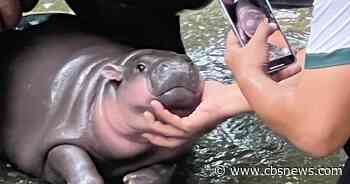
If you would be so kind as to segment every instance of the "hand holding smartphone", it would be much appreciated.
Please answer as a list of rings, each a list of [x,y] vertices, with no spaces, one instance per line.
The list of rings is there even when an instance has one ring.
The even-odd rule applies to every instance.
[[[245,46],[253,36],[261,22],[266,18],[271,22],[276,24],[278,29],[274,34],[270,36],[269,40],[271,40],[270,45],[274,54],[270,54],[270,62],[266,64],[265,69],[267,73],[273,73],[282,70],[295,61],[295,57],[291,47],[281,29],[277,21],[273,15],[271,6],[268,0],[219,0],[220,4],[222,8],[223,12],[228,19],[236,36],[240,42],[241,46]]]

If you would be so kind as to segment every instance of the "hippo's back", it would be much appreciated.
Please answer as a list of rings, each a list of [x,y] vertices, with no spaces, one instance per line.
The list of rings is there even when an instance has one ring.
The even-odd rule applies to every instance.
[[[25,171],[35,175],[41,175],[42,164],[49,149],[56,145],[65,143],[72,144],[78,143],[84,131],[83,128],[87,128],[86,117],[81,117],[87,114],[77,110],[87,110],[87,101],[91,101],[98,87],[93,85],[97,85],[100,79],[96,74],[105,62],[115,61],[127,53],[130,49],[94,36],[79,29],[79,24],[75,24],[73,17],[59,16],[51,21],[24,31],[12,31],[0,34],[2,49],[0,72],[2,113],[2,119],[0,131],[2,151],[10,160]]]

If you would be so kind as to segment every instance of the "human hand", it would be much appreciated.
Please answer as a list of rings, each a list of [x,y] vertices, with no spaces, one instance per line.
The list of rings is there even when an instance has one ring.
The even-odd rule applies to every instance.
[[[190,142],[215,128],[219,124],[228,118],[240,112],[249,111],[250,107],[241,93],[237,85],[234,84],[230,85],[225,85],[219,82],[211,81],[205,81],[202,100],[200,104],[193,113],[186,117],[181,118],[164,108],[161,103],[154,101],[151,104],[154,111],[154,115],[149,112],[145,112],[145,116],[154,133],[147,133],[143,135],[148,141],[155,145],[171,148],[175,148],[186,144]],[[156,116],[158,120],[154,117]]]
[[[273,23],[268,23],[266,18],[259,26],[256,32],[252,38],[245,47],[242,48],[234,33],[232,32],[229,33],[227,39],[227,48],[225,57],[225,61],[238,79],[242,77],[247,78],[252,77],[259,74],[263,75],[267,75],[263,69],[264,65],[269,62],[269,47],[267,42],[272,34],[274,34],[277,29],[277,25]],[[287,67],[287,68],[271,76],[273,80],[278,82],[296,74],[301,71],[300,65],[295,62]]]
[[[20,2],[19,0],[0,0],[0,32],[5,30],[10,29],[16,26],[19,22],[22,15],[22,11],[21,7]]]

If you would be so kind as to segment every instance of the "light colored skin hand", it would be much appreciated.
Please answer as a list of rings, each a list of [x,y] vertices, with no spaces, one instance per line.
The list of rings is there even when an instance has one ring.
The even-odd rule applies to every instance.
[[[155,115],[160,121],[156,120],[153,114],[146,112],[145,116],[149,121],[152,131],[158,133],[144,134],[145,138],[155,145],[169,148],[173,148],[181,146],[206,133],[215,128],[217,125],[235,114],[242,112],[249,111],[249,106],[243,96],[240,92],[238,86],[235,84],[229,85],[225,85],[219,82],[211,81],[206,81],[204,87],[202,101],[193,113],[187,117],[181,118],[165,109],[159,102],[153,101],[151,104],[154,110]]]
[[[15,27],[18,23],[19,22],[22,15],[22,12],[19,0],[0,0],[0,31],[2,31]]]
[[[232,71],[237,75],[236,73],[241,74],[237,77],[246,76],[254,76],[258,73],[267,77],[271,77],[273,80],[277,82],[290,77],[301,71],[301,66],[296,62],[285,69],[271,76],[265,74],[263,69],[264,65],[269,62],[269,48],[268,41],[271,35],[272,35],[276,32],[277,26],[272,23],[267,23],[268,19],[265,19],[258,28],[257,32],[255,34],[245,47],[242,49],[232,30],[228,35],[226,55],[225,58],[226,62]]]

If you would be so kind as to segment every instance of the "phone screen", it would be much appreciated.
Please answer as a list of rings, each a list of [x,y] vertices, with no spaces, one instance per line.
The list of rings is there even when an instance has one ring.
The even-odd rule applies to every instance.
[[[277,26],[278,30],[277,30],[269,37],[268,42],[271,49],[270,58],[270,62],[266,64],[265,69],[267,73],[273,73],[285,68],[296,60],[292,49],[286,37],[281,30],[279,25],[277,21],[273,15],[271,6],[268,0],[219,0],[220,4],[222,8],[223,12],[228,19],[236,36],[240,42],[241,46],[245,46],[249,41],[255,33],[260,23],[266,18],[268,18],[269,22],[274,22]]]

